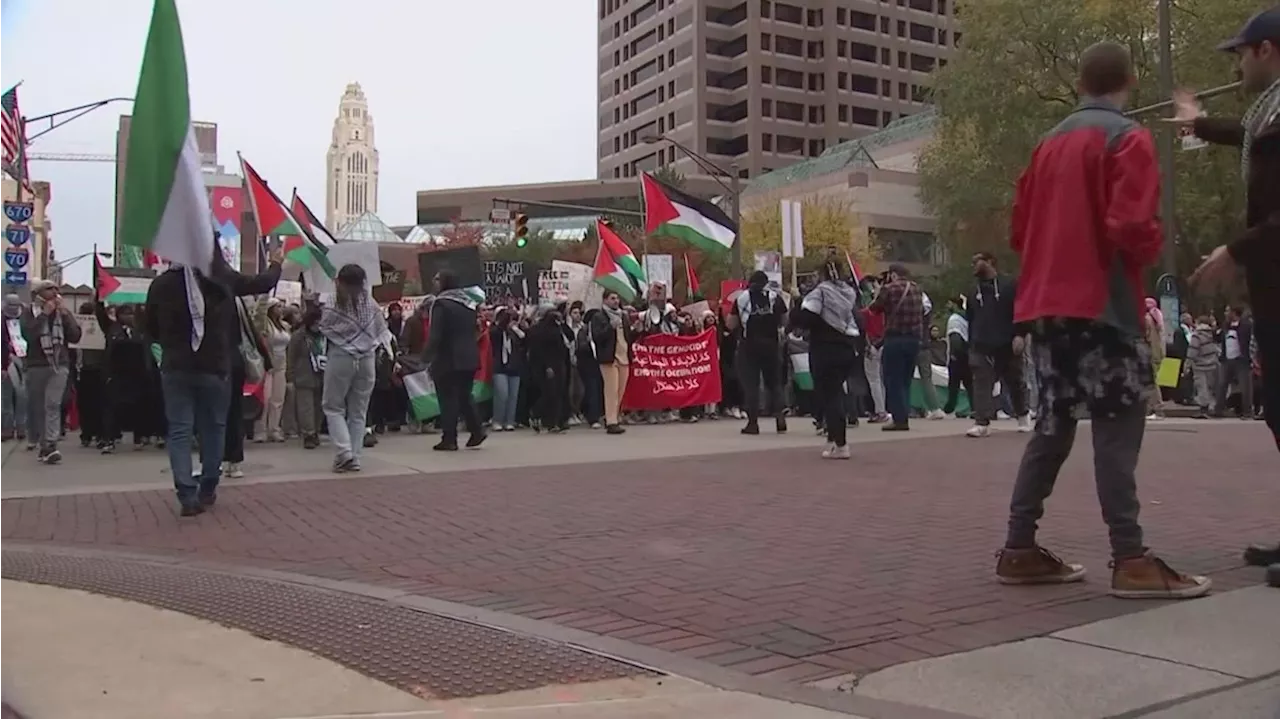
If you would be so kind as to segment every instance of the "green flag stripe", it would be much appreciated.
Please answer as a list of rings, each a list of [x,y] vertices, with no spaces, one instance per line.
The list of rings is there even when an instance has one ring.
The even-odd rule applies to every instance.
[[[132,115],[127,152],[128,163],[124,180],[121,233],[122,244],[144,247],[153,247],[167,205],[190,125],[190,113],[186,63],[180,24],[174,0],[156,0],[147,41]]]

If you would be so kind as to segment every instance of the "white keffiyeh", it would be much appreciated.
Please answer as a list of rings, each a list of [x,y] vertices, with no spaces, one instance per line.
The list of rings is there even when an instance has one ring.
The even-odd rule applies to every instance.
[[[205,333],[205,301],[195,269],[190,266],[174,263],[170,267],[182,267],[188,308],[191,319],[191,346],[193,351],[197,351],[201,346]]]
[[[1253,103],[1242,118],[1243,134],[1241,162],[1241,170],[1243,179],[1247,182],[1249,177],[1251,146],[1254,138],[1275,120],[1280,113],[1280,79],[1270,85]]]

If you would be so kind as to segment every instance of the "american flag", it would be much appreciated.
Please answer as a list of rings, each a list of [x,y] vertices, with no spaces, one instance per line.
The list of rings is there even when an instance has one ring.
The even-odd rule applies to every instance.
[[[17,85],[0,96],[0,103],[2,126],[3,160],[3,170],[25,185],[29,177],[27,162],[25,126],[18,104]]]

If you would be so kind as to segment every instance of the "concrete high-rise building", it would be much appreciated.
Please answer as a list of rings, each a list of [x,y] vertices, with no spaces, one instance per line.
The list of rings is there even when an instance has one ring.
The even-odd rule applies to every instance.
[[[736,163],[740,175],[747,179],[821,153],[828,147],[872,132],[894,120],[925,110],[928,72],[944,63],[959,39],[951,0],[599,0],[598,178],[606,179],[630,177],[666,164],[688,175],[703,172],[669,143],[646,143],[644,139],[662,135],[682,143],[726,167]]]
[[[326,206],[325,223],[330,232],[336,234],[350,222],[366,212],[377,212],[379,160],[375,144],[374,124],[365,95],[359,83],[350,83],[346,88],[340,101],[338,116],[335,120],[326,163]]]

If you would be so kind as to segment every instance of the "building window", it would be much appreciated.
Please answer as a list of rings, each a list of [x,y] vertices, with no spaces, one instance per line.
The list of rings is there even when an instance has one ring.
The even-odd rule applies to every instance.
[[[804,15],[803,10],[799,7],[780,2],[775,4],[773,18],[778,21],[799,25],[804,25]]]
[[[824,47],[824,43],[821,41],[808,41],[808,51],[807,55],[809,59],[821,59],[825,56]]]
[[[871,63],[875,63],[877,58],[877,48],[868,44],[857,42],[852,42],[850,46],[850,58],[856,60]]]
[[[842,39],[837,41],[837,57],[843,58],[847,56],[848,48],[848,42]]]
[[[890,31],[890,23],[889,18],[883,16],[879,18],[880,33],[888,35]]]
[[[760,0],[760,16],[763,18],[769,18],[771,15],[771,4],[770,0]]]
[[[825,73],[808,73],[808,88],[810,91],[819,92],[825,91]]]
[[[881,112],[881,125],[885,126],[889,125],[892,121],[892,112],[886,110]]]
[[[825,141],[822,139],[811,139],[809,142],[809,156],[814,157],[821,155],[825,148]]]
[[[848,122],[848,106],[842,104],[838,106],[838,121],[842,123]]]
[[[761,66],[761,82],[764,84],[772,84],[773,80],[772,75],[772,68],[769,66]]]
[[[912,40],[933,44],[935,40],[935,29],[930,26],[912,22],[909,27],[909,35]]]
[[[788,120],[798,122],[803,122],[804,118],[804,107],[802,104],[783,101],[778,101],[776,107],[776,117],[781,120]]]
[[[880,65],[887,66],[891,65],[891,51],[887,48],[880,48]]]
[[[761,33],[760,39],[761,49],[767,51],[771,51],[771,35],[767,33]]]
[[[783,135],[778,135],[776,139],[777,152],[780,154],[803,156],[805,148],[805,140],[802,138]]]
[[[771,117],[773,110],[773,104],[771,99],[767,98],[762,98],[761,103],[761,113],[763,117]]]
[[[872,14],[851,9],[849,17],[849,25],[854,28],[874,32],[876,28],[876,16]]]
[[[843,7],[838,7],[836,10],[836,25],[846,25],[846,16],[847,10]]]
[[[775,46],[776,52],[783,55],[787,55],[795,57],[804,57],[804,42],[798,39],[779,35],[776,39]]]
[[[900,20],[896,23],[897,32],[897,36],[904,39],[907,35],[907,25],[906,21]]]
[[[768,152],[772,152],[773,148],[773,136],[769,133],[764,133],[761,137],[761,145],[762,151]]]
[[[809,123],[817,125],[825,123],[825,106],[821,105],[808,106]]]
[[[901,69],[905,69],[907,66],[907,53],[904,51],[898,51],[897,56],[897,66]]]
[[[837,85],[838,89],[843,90],[848,89],[848,75],[845,71],[840,71],[837,75]]]
[[[874,109],[861,107],[854,105],[851,110],[851,120],[853,124],[874,127],[878,126],[879,113]]]
[[[891,91],[892,85],[891,81],[887,80],[881,80],[881,90],[880,94],[884,97],[891,97],[892,93]]]
[[[932,71],[935,67],[936,63],[936,58],[930,56],[913,53],[910,54],[910,66],[912,71],[927,73]]]
[[[872,95],[876,94],[877,82],[876,78],[869,76],[855,73],[850,76],[852,91]]]
[[[946,46],[948,42],[948,32],[945,30],[939,30],[937,38],[937,44],[944,46]]]
[[[898,99],[904,101],[908,99],[907,87],[907,83],[898,83]]]

